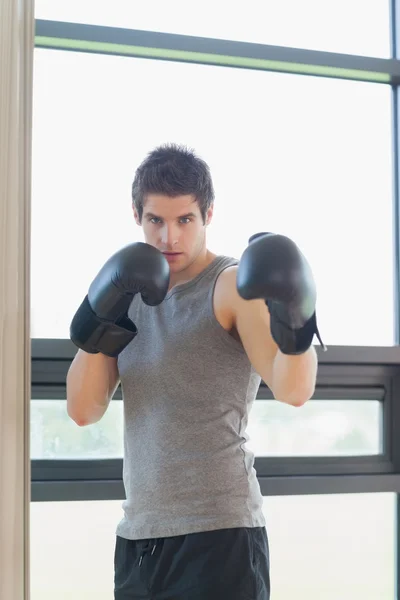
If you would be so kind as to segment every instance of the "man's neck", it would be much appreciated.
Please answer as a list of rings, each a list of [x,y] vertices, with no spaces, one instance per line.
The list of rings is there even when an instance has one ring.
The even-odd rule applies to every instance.
[[[217,255],[207,250],[206,252],[200,256],[195,259],[192,264],[188,266],[188,268],[182,271],[175,274],[171,274],[169,289],[170,289],[177,285],[185,283],[193,279],[198,275],[211,264]]]

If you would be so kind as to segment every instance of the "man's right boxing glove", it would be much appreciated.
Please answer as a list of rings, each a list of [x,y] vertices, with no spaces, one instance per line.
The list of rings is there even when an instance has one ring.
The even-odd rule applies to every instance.
[[[170,273],[168,262],[162,253],[152,246],[141,242],[129,245],[112,255],[99,272],[91,284],[88,293],[73,318],[70,328],[70,338],[76,346],[89,353],[102,353],[111,357],[116,357],[137,334],[137,329],[134,323],[128,318],[128,310],[135,294],[140,293],[143,301],[150,306],[155,306],[161,303],[164,299],[168,290]]]

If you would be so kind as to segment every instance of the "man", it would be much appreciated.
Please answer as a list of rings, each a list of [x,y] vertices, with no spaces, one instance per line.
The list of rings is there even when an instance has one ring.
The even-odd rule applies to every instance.
[[[97,275],[71,324],[71,338],[79,348],[67,376],[68,415],[79,425],[94,423],[102,417],[120,381],[123,390],[125,427],[124,480],[126,495],[123,517],[117,528],[115,555],[115,600],[146,598],[169,600],[266,600],[270,598],[269,551],[261,494],[253,465],[255,456],[246,448],[248,415],[262,378],[270,388],[278,401],[301,407],[313,394],[317,370],[317,356],[311,344],[317,330],[315,312],[315,287],[308,263],[293,242],[284,236],[269,234],[254,235],[240,260],[214,254],[207,248],[206,230],[212,219],[214,200],[212,179],[207,164],[188,149],[168,144],[152,151],[137,169],[132,188],[133,211],[136,222],[143,228],[145,243],[130,244],[111,257]]]

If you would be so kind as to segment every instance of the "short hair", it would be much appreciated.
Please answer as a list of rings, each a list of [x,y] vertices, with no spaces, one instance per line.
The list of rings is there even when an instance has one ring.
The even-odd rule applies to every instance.
[[[162,144],[149,153],[137,169],[132,186],[132,202],[138,213],[139,221],[142,221],[144,201],[147,194],[152,193],[162,194],[172,198],[182,195],[193,195],[199,206],[202,217],[205,223],[207,211],[214,202],[214,189],[209,167],[206,162],[185,146],[174,144]]]

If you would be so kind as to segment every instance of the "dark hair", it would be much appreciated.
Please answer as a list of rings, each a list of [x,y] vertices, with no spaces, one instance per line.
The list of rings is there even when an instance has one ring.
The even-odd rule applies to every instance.
[[[132,186],[132,198],[133,204],[137,211],[140,222],[143,214],[143,206],[146,194],[155,193],[163,194],[172,198],[181,195],[193,195],[198,203],[203,220],[205,223],[208,208],[214,203],[214,190],[210,170],[207,164],[191,150],[184,146],[173,144],[164,144],[150,152],[137,169]]]

